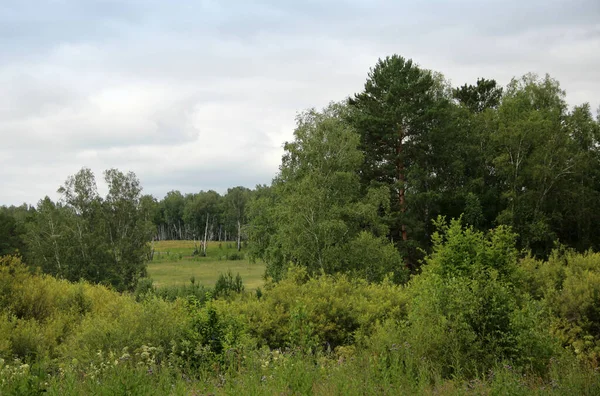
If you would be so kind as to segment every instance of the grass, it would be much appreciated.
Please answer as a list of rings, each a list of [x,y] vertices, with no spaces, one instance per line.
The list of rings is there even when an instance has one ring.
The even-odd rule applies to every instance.
[[[240,253],[244,255],[244,259],[230,260],[231,256],[238,253],[234,242],[207,242],[207,257],[193,256],[196,244],[200,249],[200,243],[192,241],[160,241],[154,243],[155,254],[152,262],[148,263],[148,273],[157,287],[188,284],[193,276],[196,283],[211,287],[215,284],[220,274],[231,270],[234,276],[239,273],[247,290],[252,290],[262,286],[264,282],[263,277],[265,266],[262,262],[251,263],[247,257],[247,253],[243,248]]]

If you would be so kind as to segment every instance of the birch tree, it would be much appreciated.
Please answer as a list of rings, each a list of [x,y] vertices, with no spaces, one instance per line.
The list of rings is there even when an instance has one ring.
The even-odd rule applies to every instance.
[[[239,187],[229,188],[225,197],[225,207],[226,217],[230,222],[234,222],[236,226],[237,236],[237,250],[240,252],[241,248],[242,228],[245,224],[247,219],[246,212],[246,208],[250,193],[250,190],[244,187],[238,186]]]
[[[392,246],[390,254],[370,258],[358,264],[350,258],[357,257],[356,248],[369,249],[363,244],[370,243],[389,248],[390,244],[381,236],[386,234],[388,228],[382,224],[379,211],[385,212],[389,207],[388,188],[371,189],[365,196],[361,191],[358,170],[364,158],[358,148],[359,136],[343,119],[342,113],[347,111],[346,106],[332,105],[321,112],[310,110],[298,115],[294,141],[286,143],[279,174],[274,181],[271,194],[265,194],[251,210],[260,214],[251,220],[250,228],[255,230],[262,229],[270,223],[272,235],[266,238],[252,230],[251,235],[260,246],[261,258],[267,262],[267,274],[276,279],[282,277],[289,262],[306,267],[310,273],[324,273],[347,272],[373,275],[371,280],[376,280],[385,272],[395,272],[399,274],[402,270],[401,257]],[[361,231],[370,234],[371,238],[361,237]],[[272,205],[271,209],[264,208],[259,205]],[[273,197],[274,201],[269,202],[269,196]]]

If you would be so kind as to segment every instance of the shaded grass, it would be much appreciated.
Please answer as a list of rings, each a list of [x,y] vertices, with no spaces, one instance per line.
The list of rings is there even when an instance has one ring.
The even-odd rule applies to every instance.
[[[208,242],[207,247],[207,257],[193,256],[195,245],[200,246],[200,242],[188,241],[160,241],[154,243],[155,254],[153,261],[148,264],[148,274],[154,281],[156,287],[189,284],[193,277],[196,283],[211,287],[215,284],[220,274],[225,273],[230,270],[234,275],[239,273],[243,280],[246,289],[251,290],[262,286],[264,282],[263,277],[265,269],[264,263],[260,262],[251,263],[247,257],[247,253],[243,248],[240,253],[244,255],[244,259],[230,260],[231,256],[238,253],[234,242]]]

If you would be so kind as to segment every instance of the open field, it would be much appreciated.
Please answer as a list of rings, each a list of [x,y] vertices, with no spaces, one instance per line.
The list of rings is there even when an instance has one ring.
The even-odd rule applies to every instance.
[[[243,279],[246,289],[251,290],[262,286],[265,267],[262,262],[251,263],[247,257],[247,253],[243,248],[241,252],[243,259],[231,260],[232,255],[238,254],[234,242],[209,242],[207,246],[207,257],[193,256],[195,241],[160,241],[154,243],[155,252],[153,261],[148,264],[148,275],[153,279],[156,286],[179,285],[189,283],[192,277],[201,285],[213,287],[220,274],[231,270],[234,276],[239,273]],[[196,242],[199,249],[201,244]]]

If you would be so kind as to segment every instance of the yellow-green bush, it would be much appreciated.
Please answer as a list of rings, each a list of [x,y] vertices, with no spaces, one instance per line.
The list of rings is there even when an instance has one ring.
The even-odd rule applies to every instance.
[[[376,323],[390,318],[399,319],[404,316],[407,298],[403,288],[388,281],[378,284],[371,284],[363,280],[350,278],[345,275],[324,276],[309,278],[305,270],[294,266],[285,279],[276,284],[268,285],[260,299],[246,296],[230,303],[217,302],[219,309],[234,312],[244,317],[249,331],[259,342],[272,348],[295,346],[308,342],[314,347],[318,346],[334,348],[343,345],[353,344],[356,338],[369,334]]]
[[[76,358],[82,361],[94,356],[99,351],[120,351],[124,348],[134,349],[146,345],[160,347],[166,351],[170,348],[172,342],[177,342],[185,337],[188,321],[187,315],[180,305],[168,303],[159,299],[154,299],[138,303],[130,296],[93,288],[91,294],[96,299],[91,312],[83,317],[76,331],[64,342],[62,350],[63,355]]]
[[[169,303],[157,298],[149,299],[138,304],[132,296],[119,294],[104,287],[83,282],[74,284],[45,275],[30,274],[17,257],[2,257],[0,261],[0,305],[3,311],[0,322],[0,356],[7,359],[18,357],[31,360],[47,357],[70,360],[74,358],[82,362],[94,359],[99,351],[120,351],[124,348],[134,349],[146,345],[160,346],[164,351],[188,336],[191,319],[181,303]]]
[[[570,251],[559,251],[553,253],[547,262],[543,262],[531,259],[525,260],[522,264],[521,272],[532,295],[545,299],[553,314],[552,327],[553,332],[564,346],[569,348],[579,357],[597,367],[600,363],[600,254],[589,252],[581,254]]]
[[[170,302],[150,295],[140,298],[83,282],[71,283],[31,273],[15,258],[0,258],[0,394],[22,394],[153,393],[238,393],[242,390],[258,393],[288,392],[311,393],[389,393],[458,392],[463,389],[502,393],[525,393],[529,389],[596,394],[598,373],[575,363],[571,350],[593,363],[596,344],[599,255],[554,255],[546,264],[527,258],[517,267],[515,255],[501,256],[509,245],[510,234],[478,235],[455,228],[450,238],[442,239],[421,274],[414,277],[406,287],[387,281],[377,284],[339,274],[310,278],[304,269],[293,267],[280,283],[268,282],[262,295],[247,293],[225,299],[202,301],[193,295]],[[560,353],[555,347],[557,339],[570,348]]]

